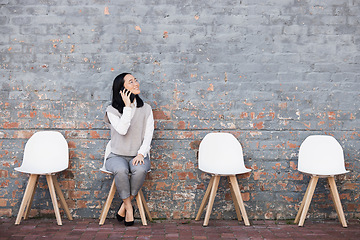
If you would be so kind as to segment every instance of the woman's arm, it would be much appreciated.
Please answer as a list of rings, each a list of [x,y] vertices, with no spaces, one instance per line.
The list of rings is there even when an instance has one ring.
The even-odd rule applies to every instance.
[[[154,129],[154,122],[153,115],[152,111],[151,111],[146,123],[146,126],[144,138],[143,142],[139,150],[138,149],[138,154],[142,154],[144,158],[149,152],[151,147],[150,147],[153,135]]]
[[[123,114],[119,117],[112,113],[108,112],[107,111],[107,116],[109,120],[110,123],[113,127],[119,134],[124,135],[126,134],[129,128],[131,120],[131,115],[132,111],[131,107],[124,107],[123,110]]]

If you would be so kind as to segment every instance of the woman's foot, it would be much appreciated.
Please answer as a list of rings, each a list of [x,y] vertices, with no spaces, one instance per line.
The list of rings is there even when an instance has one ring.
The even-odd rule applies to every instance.
[[[126,226],[130,226],[134,225],[134,210],[132,206],[130,204],[130,207],[126,208],[126,212],[124,221],[124,225]]]
[[[125,220],[125,208],[123,203],[122,203],[117,213],[116,212],[116,217],[119,222],[121,222]]]

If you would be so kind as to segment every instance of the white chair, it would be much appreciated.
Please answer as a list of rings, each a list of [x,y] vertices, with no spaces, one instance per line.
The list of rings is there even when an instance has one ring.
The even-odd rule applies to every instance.
[[[22,165],[14,170],[24,173],[30,174],[28,182],[15,223],[19,225],[22,218],[27,219],[30,211],[39,177],[41,175],[46,175],[46,179],[48,184],[49,189],[57,222],[58,225],[62,225],[56,194],[57,193],[60,199],[60,202],[64,209],[67,215],[69,220],[73,220],[66,202],[62,193],[55,175],[55,173],[60,172],[68,168],[69,160],[68,144],[62,134],[56,131],[41,131],[34,134],[27,142],[25,146]]]
[[[212,174],[212,176],[204,197],[201,204],[195,220],[199,220],[202,214],[206,204],[208,201],[208,205],[204,221],[203,226],[207,226],[208,224],[214,201],[219,182],[221,176],[228,176],[231,194],[234,203],[237,216],[239,221],[241,221],[241,213],[242,215],[246,226],[250,225],[240,191],[236,176],[238,174],[242,174],[250,172],[252,170],[245,167],[244,163],[242,147],[236,138],[231,133],[208,133],[201,142],[199,148],[199,154],[198,159],[199,169],[205,172]]]
[[[135,198],[136,198],[137,206],[138,207],[141,219],[143,225],[147,225],[146,214],[151,222],[153,220],[152,219],[147,203],[143,194],[142,190],[140,189],[137,194]],[[103,225],[104,223],[115,194],[116,192],[115,179],[114,179],[111,186],[107,199],[104,205],[100,215],[100,220],[99,225]],[[105,166],[108,155],[111,153],[111,139],[107,144],[104,156],[104,160],[102,168],[100,168],[100,171],[107,174],[111,174],[112,176],[112,172],[106,170]]]
[[[298,161],[298,170],[306,174],[311,175],[311,179],[306,191],[302,202],[294,222],[299,226],[303,226],[314,192],[317,183],[319,178],[326,178],[330,187],[330,191],[332,199],[333,200],[338,217],[343,227],[347,227],[347,225],[340,199],[336,186],[334,175],[344,174],[348,172],[345,168],[343,150],[341,146],[334,137],[325,135],[313,135],[306,138],[303,142],[300,147]]]

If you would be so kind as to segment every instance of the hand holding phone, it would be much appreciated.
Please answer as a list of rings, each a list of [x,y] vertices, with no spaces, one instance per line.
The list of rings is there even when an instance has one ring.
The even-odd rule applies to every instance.
[[[130,107],[131,103],[130,97],[131,93],[130,91],[124,88],[122,88],[122,90],[120,92],[121,97],[125,104],[125,107]]]

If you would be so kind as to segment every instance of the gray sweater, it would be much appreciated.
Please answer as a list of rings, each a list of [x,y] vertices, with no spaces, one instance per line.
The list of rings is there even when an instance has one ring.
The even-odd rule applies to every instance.
[[[146,127],[147,120],[151,112],[151,106],[144,102],[144,106],[136,109],[135,113],[131,120],[129,128],[126,134],[122,135],[117,132],[110,123],[111,136],[111,152],[119,155],[126,156],[136,156],[137,152],[140,148],[144,139]],[[110,105],[107,107],[106,111],[116,115],[116,116],[121,117],[122,114],[116,109]],[[106,113],[105,117],[105,121],[110,124]]]

